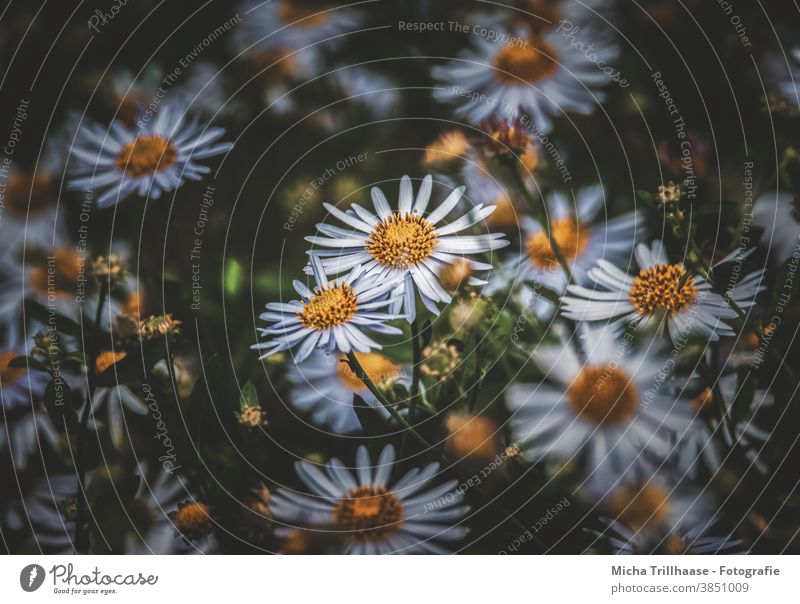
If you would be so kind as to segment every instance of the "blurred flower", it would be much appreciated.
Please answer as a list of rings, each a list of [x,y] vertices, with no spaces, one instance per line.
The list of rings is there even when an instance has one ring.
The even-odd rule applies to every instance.
[[[350,230],[322,223],[318,224],[319,235],[306,238],[311,244],[333,249],[311,253],[318,255],[327,274],[337,274],[361,264],[370,278],[382,283],[386,279],[403,279],[401,284],[391,293],[398,298],[391,308],[394,314],[404,313],[409,324],[416,316],[416,291],[427,309],[438,315],[437,302],[450,302],[451,298],[441,285],[436,275],[441,266],[454,263],[461,257],[495,250],[509,245],[500,234],[468,235],[458,236],[453,235],[482,221],[494,211],[494,207],[477,206],[460,218],[442,226],[435,226],[445,218],[461,199],[464,187],[455,190],[432,212],[424,216],[431,194],[432,180],[431,175],[424,177],[415,201],[413,197],[411,179],[405,175],[401,180],[399,198],[399,211],[393,213],[383,192],[375,186],[371,191],[376,216],[356,204],[344,212],[329,204],[323,204],[331,214],[349,226]],[[473,270],[491,270],[491,265],[468,259]],[[481,286],[485,281],[470,276],[468,284]]]
[[[277,47],[287,47],[294,50],[309,47],[317,48],[337,46],[346,34],[357,29],[361,19],[358,13],[347,7],[335,7],[327,8],[320,4],[301,3],[294,0],[272,0],[268,2],[261,0],[248,0],[242,7],[243,22],[241,26],[241,44],[254,45],[257,50],[271,49]]]
[[[449,322],[452,329],[456,332],[473,329],[480,324],[483,320],[494,316],[496,310],[489,299],[472,293],[468,298],[461,299],[451,307],[449,318]]]
[[[246,428],[252,429],[262,426],[266,426],[268,423],[261,408],[257,406],[247,405],[242,405],[241,409],[236,413],[239,424]]]
[[[657,240],[650,245],[639,244],[634,252],[640,271],[635,278],[605,260],[598,260],[596,266],[587,273],[594,285],[592,289],[578,285],[570,286],[562,300],[565,307],[564,315],[568,318],[581,321],[601,321],[614,319],[614,328],[628,323],[641,324],[656,324],[661,329],[665,320],[673,342],[694,332],[716,342],[721,336],[733,336],[735,332],[726,321],[737,318],[738,314],[730,307],[722,296],[711,291],[711,286],[702,276],[689,274],[682,263],[670,264],[661,241]],[[743,278],[729,293],[731,299],[744,310],[753,306],[757,294],[765,288],[762,282],[764,270],[758,270]]]
[[[434,67],[433,75],[442,85],[433,93],[441,101],[456,100],[461,103],[456,115],[465,117],[473,124],[492,116],[511,117],[520,109],[529,115],[529,119],[540,132],[548,133],[552,125],[551,119],[569,112],[589,114],[605,96],[595,88],[612,80],[582,52],[572,47],[567,32],[552,30],[531,35],[526,27],[515,27],[505,32],[512,38],[508,44],[481,38],[476,50],[462,53],[459,58],[445,65]],[[605,32],[594,31],[590,38],[593,45],[593,54],[607,62],[617,58],[617,48],[605,39]]]
[[[310,414],[316,424],[327,427],[337,434],[345,434],[361,431],[361,424],[353,407],[354,396],[358,396],[386,420],[390,420],[390,414],[376,399],[366,386],[355,374],[343,356],[315,351],[304,362],[290,365],[287,377],[293,385],[290,395],[290,402],[297,409]],[[407,369],[378,352],[356,352],[356,356],[365,372],[378,388],[385,389],[396,383],[410,385]]]
[[[348,65],[332,71],[327,74],[335,79],[336,84],[347,98],[348,103],[357,103],[375,117],[382,118],[390,116],[397,106],[400,99],[397,88],[397,84],[387,76],[358,65]]]
[[[742,543],[729,537],[709,537],[705,535],[716,523],[709,504],[704,497],[679,487],[669,488],[656,477],[645,482],[624,484],[608,495],[603,503],[616,517],[606,520],[610,527],[600,534],[606,537],[617,554],[698,555],[702,554],[737,553],[731,551]]]
[[[420,367],[421,374],[431,377],[446,377],[458,367],[461,361],[461,357],[460,353],[455,345],[444,341],[439,341],[425,347],[422,351],[422,361]]]
[[[551,193],[546,200],[547,212],[552,236],[558,244],[577,283],[586,284],[587,272],[598,259],[615,264],[626,261],[641,235],[641,220],[632,212],[610,220],[605,216],[597,216],[605,207],[605,195],[601,186],[596,185],[580,189],[575,196],[574,209],[572,200],[560,192]],[[555,309],[553,303],[536,293],[527,284],[544,286],[558,294],[563,294],[568,284],[568,278],[551,247],[547,232],[542,224],[530,217],[524,217],[521,221],[525,235],[524,252],[504,263],[502,272],[498,271],[486,291],[491,294],[507,287],[505,281],[510,279],[516,285],[521,285],[522,305],[532,308],[535,314],[543,318],[551,316]]]
[[[46,554],[74,554],[72,542],[75,534],[75,519],[64,513],[75,499],[77,484],[76,474],[47,474],[36,483],[30,492],[26,493],[24,500],[16,500],[4,510],[3,516],[4,524],[14,531],[32,530],[31,544],[35,551]]]
[[[772,96],[772,105],[791,115],[796,115],[800,107],[800,94],[797,89],[800,81],[800,48],[795,48],[790,50],[788,59],[783,52],[779,54],[775,53],[768,54],[765,59],[765,69],[780,100]]]
[[[90,429],[97,430],[101,424],[96,418],[105,405],[106,417],[106,423],[113,446],[120,451],[125,446],[125,436],[128,432],[129,427],[124,416],[124,409],[138,415],[148,415],[149,409],[132,390],[128,385],[121,384],[110,386],[100,386],[96,388],[91,400],[91,413],[88,425]],[[104,371],[113,371],[113,365],[125,356],[120,357],[117,361],[111,363],[111,357],[103,357],[101,367],[107,365]]]
[[[31,396],[41,396],[47,383],[50,381],[51,377],[46,371],[32,370],[27,366],[17,367],[10,366],[11,361],[17,357],[29,354],[23,341],[16,344],[3,346],[0,350],[0,398],[4,414],[25,407],[31,408]]]
[[[780,262],[784,261],[800,248],[800,197],[789,193],[781,193],[776,191],[760,196],[756,202],[753,213],[753,217],[755,224],[763,228],[762,242],[771,250],[773,260]]]
[[[14,467],[18,470],[25,469],[31,456],[46,445],[53,451],[59,451],[59,435],[48,414],[42,405],[38,403],[21,417],[7,413],[0,423],[0,450],[8,449],[13,459]]]
[[[552,457],[567,459],[581,457],[589,483],[598,488],[606,488],[616,483],[625,471],[642,463],[646,457],[663,460],[672,453],[674,437],[685,432],[693,416],[688,405],[676,404],[674,398],[660,392],[655,378],[664,371],[665,357],[651,350],[632,352],[617,344],[610,329],[585,329],[582,339],[588,357],[583,363],[570,342],[539,346],[533,353],[536,363],[556,387],[545,384],[514,384],[506,390],[506,402],[513,415],[511,421],[513,440],[521,444],[524,457],[529,461]]]
[[[496,170],[488,165],[486,160],[478,153],[471,153],[468,157],[463,169],[463,178],[469,193],[469,200],[473,205],[484,204],[490,204],[495,206],[496,210],[486,218],[486,224],[489,228],[502,230],[510,234],[518,231],[521,213],[511,198],[511,191],[503,186],[502,182],[495,176]]]
[[[214,523],[212,519],[210,506],[199,501],[191,500],[187,500],[179,505],[177,510],[168,514],[169,519],[173,524],[177,533],[182,536],[188,541],[193,541],[200,540],[210,535],[214,529]]]
[[[451,130],[441,134],[430,144],[426,147],[423,159],[423,164],[428,168],[436,170],[448,170],[455,166],[461,164],[470,148],[470,144],[463,132],[459,130]]]
[[[729,431],[718,418],[717,407],[714,403],[716,394],[708,387],[694,399],[697,416],[686,435],[681,438],[677,459],[679,468],[693,478],[697,476],[700,467],[704,467],[714,475],[720,470],[723,464],[723,455],[734,447],[739,447],[753,466],[761,472],[766,472],[766,466],[759,456],[763,445],[771,435],[757,426],[755,416],[759,410],[774,405],[774,395],[764,390],[754,390],[750,407],[743,416],[733,427],[733,441]],[[742,392],[737,387],[737,373],[730,373],[719,378],[719,391],[728,409]]]
[[[57,198],[52,176],[48,171],[40,170],[35,172],[12,168],[4,180],[5,188],[2,189],[3,179],[0,179],[0,233],[3,243],[0,249],[0,254],[11,255],[18,253],[22,245],[31,246],[50,246],[63,244],[66,239],[65,225],[58,213],[58,208],[55,202]]]
[[[395,460],[395,449],[390,445],[384,448],[374,468],[366,447],[359,447],[356,457],[355,476],[336,458],[326,464],[324,474],[315,466],[305,461],[296,462],[295,466],[298,476],[312,492],[313,498],[282,488],[273,498],[270,506],[275,517],[285,522],[307,521],[313,526],[336,531],[345,541],[342,554],[448,553],[437,541],[451,542],[460,540],[468,532],[465,527],[450,525],[466,513],[468,508],[459,505],[464,495],[453,491],[458,481],[452,480],[420,494],[439,471],[439,463],[433,463],[422,469],[413,469],[392,486],[388,486]]]
[[[444,449],[458,459],[468,458],[474,460],[489,460],[494,459],[497,453],[497,437],[498,429],[496,423],[490,418],[483,416],[473,416],[467,413],[459,411],[448,414],[445,420],[445,425],[448,435],[445,440]]]
[[[477,139],[477,145],[481,146],[489,157],[495,156],[500,157],[516,157],[521,155],[532,146],[531,132],[525,125],[520,116],[516,116],[510,119],[493,117],[483,121],[479,127],[485,134]]]
[[[658,188],[657,196],[662,205],[668,205],[679,202],[681,200],[682,194],[680,186],[670,181],[668,185],[660,185]]]
[[[127,264],[124,258],[118,253],[113,253],[108,256],[98,256],[92,263],[90,274],[97,279],[101,284],[105,284],[109,283],[112,288],[124,282],[127,271]]]
[[[75,146],[68,150],[74,161],[69,187],[78,190],[89,190],[100,193],[96,204],[102,208],[117,204],[133,192],[142,197],[159,198],[162,193],[176,189],[182,185],[185,179],[199,180],[211,170],[196,161],[224,153],[232,148],[232,143],[215,143],[226,131],[221,128],[209,128],[194,120],[187,124],[185,109],[176,104],[163,106],[152,120],[141,119],[138,130],[129,128],[115,120],[108,129],[96,123],[83,124],[78,133]]]
[[[470,261],[464,258],[458,258],[451,264],[445,265],[441,267],[437,275],[440,282],[445,289],[449,291],[457,291],[467,283],[472,274],[472,265]]]
[[[171,335],[176,335],[180,333],[180,326],[183,322],[173,319],[171,312],[166,314],[158,316],[150,316],[149,318],[139,321],[138,332],[138,336],[143,340],[153,339],[164,336]]]
[[[315,348],[323,348],[330,353],[336,350],[346,354],[352,351],[367,352],[382,346],[361,332],[364,328],[381,333],[392,334],[401,334],[402,330],[385,323],[390,320],[401,318],[397,313],[378,312],[393,303],[393,299],[386,297],[389,291],[396,287],[396,281],[391,279],[383,281],[366,278],[361,267],[357,266],[343,279],[328,282],[320,261],[315,255],[311,253],[311,264],[317,285],[313,291],[297,279],[292,284],[302,299],[284,303],[270,303],[266,305],[267,312],[262,313],[259,318],[276,324],[267,328],[259,328],[260,335],[271,338],[266,342],[254,344],[251,348],[262,351],[259,358],[265,358],[276,352],[280,352],[298,347],[294,360],[299,363],[306,359]]]

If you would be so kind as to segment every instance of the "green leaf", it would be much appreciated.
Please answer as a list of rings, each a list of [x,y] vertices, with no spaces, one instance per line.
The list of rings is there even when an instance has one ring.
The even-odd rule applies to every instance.
[[[78,369],[87,365],[86,357],[84,351],[75,351],[67,354],[63,359],[62,364],[69,367],[74,367]]]
[[[49,326],[55,325],[59,333],[72,336],[79,337],[82,332],[80,325],[71,319],[51,309],[46,308],[41,304],[31,299],[25,299],[24,304],[24,310],[26,317],[34,320]]]
[[[639,197],[643,202],[652,207],[658,207],[651,192],[644,190],[638,190],[637,193]]]
[[[60,376],[56,376],[50,380],[45,389],[44,396],[44,403],[49,415],[56,425],[61,426],[66,421],[66,429],[70,431],[77,429],[78,425],[77,413],[74,407],[73,402],[74,397],[72,391],[64,379]]]
[[[353,405],[356,415],[366,435],[378,435],[385,433],[385,423],[383,418],[379,412],[373,407],[367,404],[362,397],[354,394]]]
[[[141,379],[145,379],[154,366],[165,356],[166,344],[163,338],[158,338],[144,343],[141,349],[130,353],[124,358],[98,376],[97,384],[101,386],[113,386],[119,384],[127,384]],[[144,365],[141,363],[144,358]]]
[[[245,281],[245,273],[244,268],[240,262],[234,258],[229,258],[225,269],[224,286],[226,293],[232,296],[236,295],[240,290]]]
[[[242,388],[240,403],[240,407],[259,407],[260,405],[257,390],[252,381],[248,381]]]
[[[48,367],[43,363],[35,358],[30,356],[17,356],[9,362],[9,367],[13,368],[32,369],[42,371],[49,371]]]
[[[558,293],[553,290],[546,287],[538,282],[533,282],[532,286],[536,294],[558,306],[561,304],[561,297]]]
[[[740,370],[737,381],[737,391],[734,400],[729,403],[731,416],[734,425],[750,416],[750,412],[755,393],[755,376],[746,366]]]

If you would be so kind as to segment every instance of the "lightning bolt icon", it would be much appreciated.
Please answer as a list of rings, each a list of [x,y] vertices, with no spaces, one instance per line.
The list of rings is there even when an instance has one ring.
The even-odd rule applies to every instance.
[[[29,579],[29,588],[33,583],[36,578],[38,573],[38,569],[35,566],[31,568]]]

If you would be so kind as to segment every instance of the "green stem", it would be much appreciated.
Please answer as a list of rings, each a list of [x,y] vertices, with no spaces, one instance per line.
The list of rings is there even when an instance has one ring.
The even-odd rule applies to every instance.
[[[559,264],[567,277],[570,284],[574,284],[574,278],[568,262],[564,253],[560,245],[553,235],[552,228],[548,215],[548,211],[544,201],[535,199],[524,182],[515,163],[511,161],[506,165],[514,183],[521,193],[532,212],[544,229],[550,246]]]
[[[101,331],[101,322],[102,318],[107,295],[107,287],[103,283],[100,290],[97,307],[96,307],[94,324],[97,331]]]
[[[395,421],[396,421],[404,428],[421,444],[428,448],[432,448],[432,445],[425,440],[411,425],[406,419],[401,416],[391,403],[389,403],[382,392],[377,387],[363,368],[355,355],[352,351],[347,353],[347,357],[352,369],[356,375],[390,414]]]
[[[78,553],[83,553],[85,544],[85,515],[88,502],[86,501],[85,494],[86,452],[86,436],[88,425],[94,388],[94,379],[90,377],[89,394],[85,403],[81,414],[79,431],[77,439],[77,466],[76,471],[78,480],[76,497],[77,501],[75,532],[75,548]],[[91,376],[91,367],[89,370]]]
[[[415,317],[410,326],[411,332],[412,353],[413,357],[412,380],[409,405],[409,418],[412,423],[415,420],[417,399],[419,394],[420,374],[421,357],[420,336],[419,332],[418,319]]]
[[[91,411],[92,401],[96,385],[94,371],[97,355],[96,349],[91,355],[91,363],[87,370],[88,390],[87,397],[81,415],[77,438],[76,464],[77,484],[77,503],[75,533],[75,548],[78,553],[83,552],[85,548],[85,517],[88,504],[85,495],[86,456],[86,438],[88,430],[88,422]],[[101,323],[108,291],[107,283],[101,283],[94,320],[94,331],[99,334],[102,330]]]
[[[680,241],[687,241],[695,258],[693,269],[701,275],[712,287],[716,289],[711,268],[704,258],[699,248],[683,227],[682,215],[678,216],[668,214],[667,218],[673,226],[673,231]],[[720,294],[728,306],[737,313],[743,327],[760,339],[763,337],[762,330],[747,318],[747,312],[736,303],[725,291],[724,292]],[[796,378],[792,369],[785,364],[783,359],[777,351],[770,347],[769,353],[777,364],[778,370],[782,367],[792,383],[796,383]]]

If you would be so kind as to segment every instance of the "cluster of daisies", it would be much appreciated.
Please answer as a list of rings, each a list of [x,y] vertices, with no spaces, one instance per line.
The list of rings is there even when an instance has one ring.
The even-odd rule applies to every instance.
[[[257,490],[247,503],[287,545],[310,528],[349,554],[448,553],[466,538],[469,511],[455,469],[438,461],[400,472],[417,403],[434,417],[450,411],[440,399],[435,407],[423,396],[460,370],[460,353],[444,340],[421,351],[425,365],[397,361],[380,350],[407,337],[417,347],[422,315],[440,315],[460,289],[474,296],[459,324],[468,323],[472,313],[500,306],[547,328],[538,343],[514,336],[501,353],[526,361],[502,388],[510,438],[506,456],[579,476],[580,496],[600,511],[604,525],[595,542],[621,553],[711,553],[744,551],[745,546],[722,530],[709,489],[699,489],[736,450],[760,473],[768,468],[760,454],[770,434],[758,424],[758,412],[774,403],[770,392],[754,388],[749,406],[733,419],[728,411],[749,386],[739,378],[737,360],[712,354],[723,340],[747,333],[764,287],[764,270],[740,271],[753,250],[738,249],[709,266],[667,253],[667,244],[648,234],[640,210],[609,216],[610,203],[601,184],[541,191],[533,176],[542,161],[541,148],[559,125],[599,110],[621,54],[605,18],[614,9],[611,0],[528,0],[526,8],[493,16],[465,14],[464,24],[487,26],[493,36],[471,36],[468,50],[431,68],[435,99],[467,124],[444,134],[426,149],[422,164],[436,173],[416,180],[400,177],[396,199],[377,186],[370,190],[371,203],[323,204],[328,216],[308,238],[307,264],[297,266],[296,299],[267,303],[255,348],[260,358],[287,357],[291,405],[317,427],[344,437],[364,432],[360,401],[393,430],[397,445],[355,449],[354,460],[300,460],[294,466],[305,493],[286,486]],[[22,322],[25,298],[50,303],[69,319],[94,321],[107,332],[119,321],[133,322],[139,338],[176,329],[170,318],[142,321],[142,293],[124,269],[128,250],[115,250],[94,269],[97,280],[116,283],[113,296],[90,295],[86,305],[75,302],[84,262],[69,239],[55,184],[64,170],[68,187],[105,209],[132,197],[156,201],[211,173],[208,159],[224,160],[234,147],[208,117],[238,107],[222,93],[223,73],[203,63],[155,112],[150,108],[159,80],[117,73],[112,84],[116,115],[110,124],[84,123],[31,173],[16,167],[6,177],[0,258],[2,447],[21,472],[42,448],[63,452],[63,437],[40,401],[51,376],[11,361],[53,343],[33,340]],[[363,8],[313,5],[286,0],[246,0],[233,43],[267,111],[283,118],[291,111],[336,132],[335,110],[305,112],[296,89],[320,81],[377,118],[391,117],[401,100],[397,84],[370,63],[336,64],[335,55],[346,39],[369,29]],[[124,548],[131,553],[213,551],[214,512],[173,475],[141,464],[132,504],[143,513],[136,540]],[[122,452],[129,437],[126,416],[152,412],[139,393],[111,378],[129,353],[112,347],[97,354],[91,367],[63,376],[77,393],[85,389],[87,372],[99,383],[82,403],[89,431],[106,432],[112,448]],[[55,552],[73,552],[78,489],[74,475],[56,474],[35,483],[25,505],[2,509],[3,522],[14,531],[34,527],[38,545]],[[757,199],[753,222],[765,230],[770,260],[781,263],[800,250],[800,204],[797,197],[775,190]],[[480,453],[491,460],[500,429],[486,417],[457,411],[446,416],[445,454]],[[794,52],[788,80],[777,82],[781,105],[796,108],[799,53]],[[499,149],[488,153],[464,133],[482,131]],[[246,421],[263,426],[260,408],[247,407]],[[518,378],[532,361],[537,378]],[[519,172],[511,188],[505,180],[510,169]],[[680,191],[661,205],[680,204]],[[173,379],[174,367],[155,367]],[[722,287],[721,274],[737,276]]]
[[[328,213],[345,226],[318,223],[318,235],[306,237],[311,246],[307,270],[313,282],[293,281],[299,300],[269,303],[260,318],[272,324],[258,330],[268,340],[252,345],[264,357],[289,350],[292,356],[291,380],[297,385],[292,399],[299,410],[312,411],[316,420],[342,433],[361,427],[352,405],[356,393],[386,416],[390,414],[369,390],[364,380],[381,383],[401,381],[408,373],[377,351],[382,347],[372,334],[401,335],[404,331],[388,322],[396,320],[416,323],[418,298],[430,313],[439,314],[441,304],[451,302],[451,296],[440,282],[440,273],[447,267],[466,262],[471,273],[489,271],[493,265],[474,259],[509,245],[500,233],[469,233],[470,229],[480,228],[496,207],[480,205],[463,210],[453,220],[451,216],[462,200],[464,186],[453,189],[441,203],[430,208],[433,182],[430,174],[421,180],[415,196],[412,180],[406,175],[400,179],[397,203],[390,203],[380,187],[371,188],[372,208],[353,203],[345,211],[325,203]],[[331,460],[323,472],[308,462],[297,462],[297,473],[319,500],[281,489],[270,506],[277,519],[288,524],[301,521],[319,526],[332,526],[345,536],[345,551],[352,553],[381,553],[442,552],[437,542],[461,539],[466,529],[450,527],[446,521],[458,520],[465,510],[453,490],[455,480],[420,493],[437,476],[438,464],[410,472],[389,488],[395,453],[391,445],[382,452],[374,471],[365,447],[357,451],[356,480],[339,460]],[[420,517],[423,507],[448,494],[446,507]],[[467,280],[471,286],[484,286],[487,281],[471,275]]]

